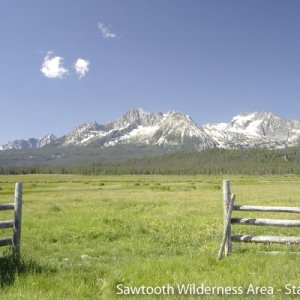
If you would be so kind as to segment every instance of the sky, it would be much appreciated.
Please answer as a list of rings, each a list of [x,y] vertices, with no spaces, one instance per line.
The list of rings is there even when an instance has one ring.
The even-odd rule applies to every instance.
[[[151,112],[165,112],[173,109],[187,114],[200,125],[210,122],[229,122],[234,115],[242,112],[261,111],[272,112],[284,118],[300,119],[300,0],[242,0],[57,0],[2,0],[0,4],[0,144],[19,138],[41,137],[51,132],[59,137],[84,122],[95,121],[105,123],[116,119],[132,108],[140,107]]]

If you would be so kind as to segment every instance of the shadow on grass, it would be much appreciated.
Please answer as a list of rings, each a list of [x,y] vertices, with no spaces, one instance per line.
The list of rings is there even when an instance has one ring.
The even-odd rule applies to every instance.
[[[13,284],[15,280],[16,274],[21,275],[32,274],[53,273],[57,270],[42,266],[41,267],[38,263],[31,259],[27,259],[22,257],[20,258],[16,257],[11,254],[5,254],[4,256],[0,256],[0,288],[9,285]]]

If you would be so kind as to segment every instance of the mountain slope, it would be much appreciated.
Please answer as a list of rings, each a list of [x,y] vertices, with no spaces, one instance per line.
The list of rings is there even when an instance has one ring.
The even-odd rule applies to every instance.
[[[202,125],[207,134],[216,142],[218,147],[223,148],[231,149],[242,148],[263,147],[270,148],[280,148],[298,145],[300,144],[300,121],[283,119],[271,113],[254,112],[252,113],[243,113],[236,116],[232,119],[230,123],[219,123]]]

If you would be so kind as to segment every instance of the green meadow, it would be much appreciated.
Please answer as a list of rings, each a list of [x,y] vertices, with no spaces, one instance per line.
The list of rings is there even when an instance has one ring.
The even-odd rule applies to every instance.
[[[287,284],[294,285],[300,291],[300,251],[297,245],[256,244],[234,243],[232,255],[216,262],[216,257],[222,238],[223,223],[222,182],[227,177],[217,176],[169,176],[143,175],[129,176],[20,175],[16,176],[0,176],[0,202],[10,202],[13,198],[14,182],[23,181],[23,212],[21,244],[21,260],[17,262],[11,260],[9,247],[0,247],[0,299],[142,299],[146,298],[171,299],[220,299],[218,295],[184,295],[174,294],[155,296],[136,296],[118,295],[118,288],[146,286],[150,287],[183,284],[203,285],[209,287],[239,287],[243,289],[243,295],[228,295],[227,299],[266,299],[288,299],[293,297],[285,294]],[[300,176],[264,176],[258,177],[230,176],[232,192],[236,194],[236,204],[300,206]],[[293,236],[300,236],[300,229],[250,226],[233,226],[233,233],[242,233]],[[234,212],[233,216],[292,219],[300,218],[295,214]],[[273,296],[245,294],[249,286],[274,288]],[[0,220],[12,219],[12,211],[1,211]],[[0,237],[11,236],[11,229],[0,230]],[[266,253],[280,251],[277,255]]]

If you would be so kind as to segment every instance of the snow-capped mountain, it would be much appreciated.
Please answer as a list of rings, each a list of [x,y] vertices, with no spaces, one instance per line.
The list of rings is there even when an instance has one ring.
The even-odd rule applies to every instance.
[[[149,113],[140,108],[131,110],[118,119],[109,123],[104,125],[93,122],[83,124],[75,128],[69,133],[59,138],[50,134],[40,139],[18,140],[8,143],[2,146],[2,150],[13,149],[27,149],[42,148],[47,145],[52,145],[56,147],[93,145],[98,149],[108,149],[117,145],[155,145],[183,150],[201,150],[215,148],[226,148],[231,149],[256,147],[279,148],[296,145],[300,145],[300,121],[283,119],[271,113],[257,112],[247,113],[243,113],[236,116],[228,123],[222,123],[206,124],[202,126],[195,123],[189,116],[179,112],[174,111],[170,111],[166,113]]]
[[[201,150],[215,147],[215,143],[207,134],[202,127],[193,122],[190,117],[179,112],[172,111],[165,113],[148,113],[141,109],[132,109],[119,119],[110,123],[105,125],[101,125],[95,122],[83,124],[76,128],[71,132],[60,139],[55,143],[63,145],[85,145],[93,143],[101,147],[110,147],[119,144],[145,144],[181,147],[190,146],[194,149]]]
[[[0,149],[3,150],[8,150],[12,149],[17,150],[23,150],[40,148],[52,143],[58,139],[52,134],[49,134],[39,139],[33,138],[31,138],[27,140],[23,139],[11,141],[6,144],[2,145]]]
[[[245,148],[256,147],[279,148],[298,145],[300,144],[300,121],[296,120],[289,120],[283,119],[271,113],[257,112],[251,113],[243,113],[236,116],[228,123],[219,123],[202,125],[207,134],[216,142],[218,148]]]

